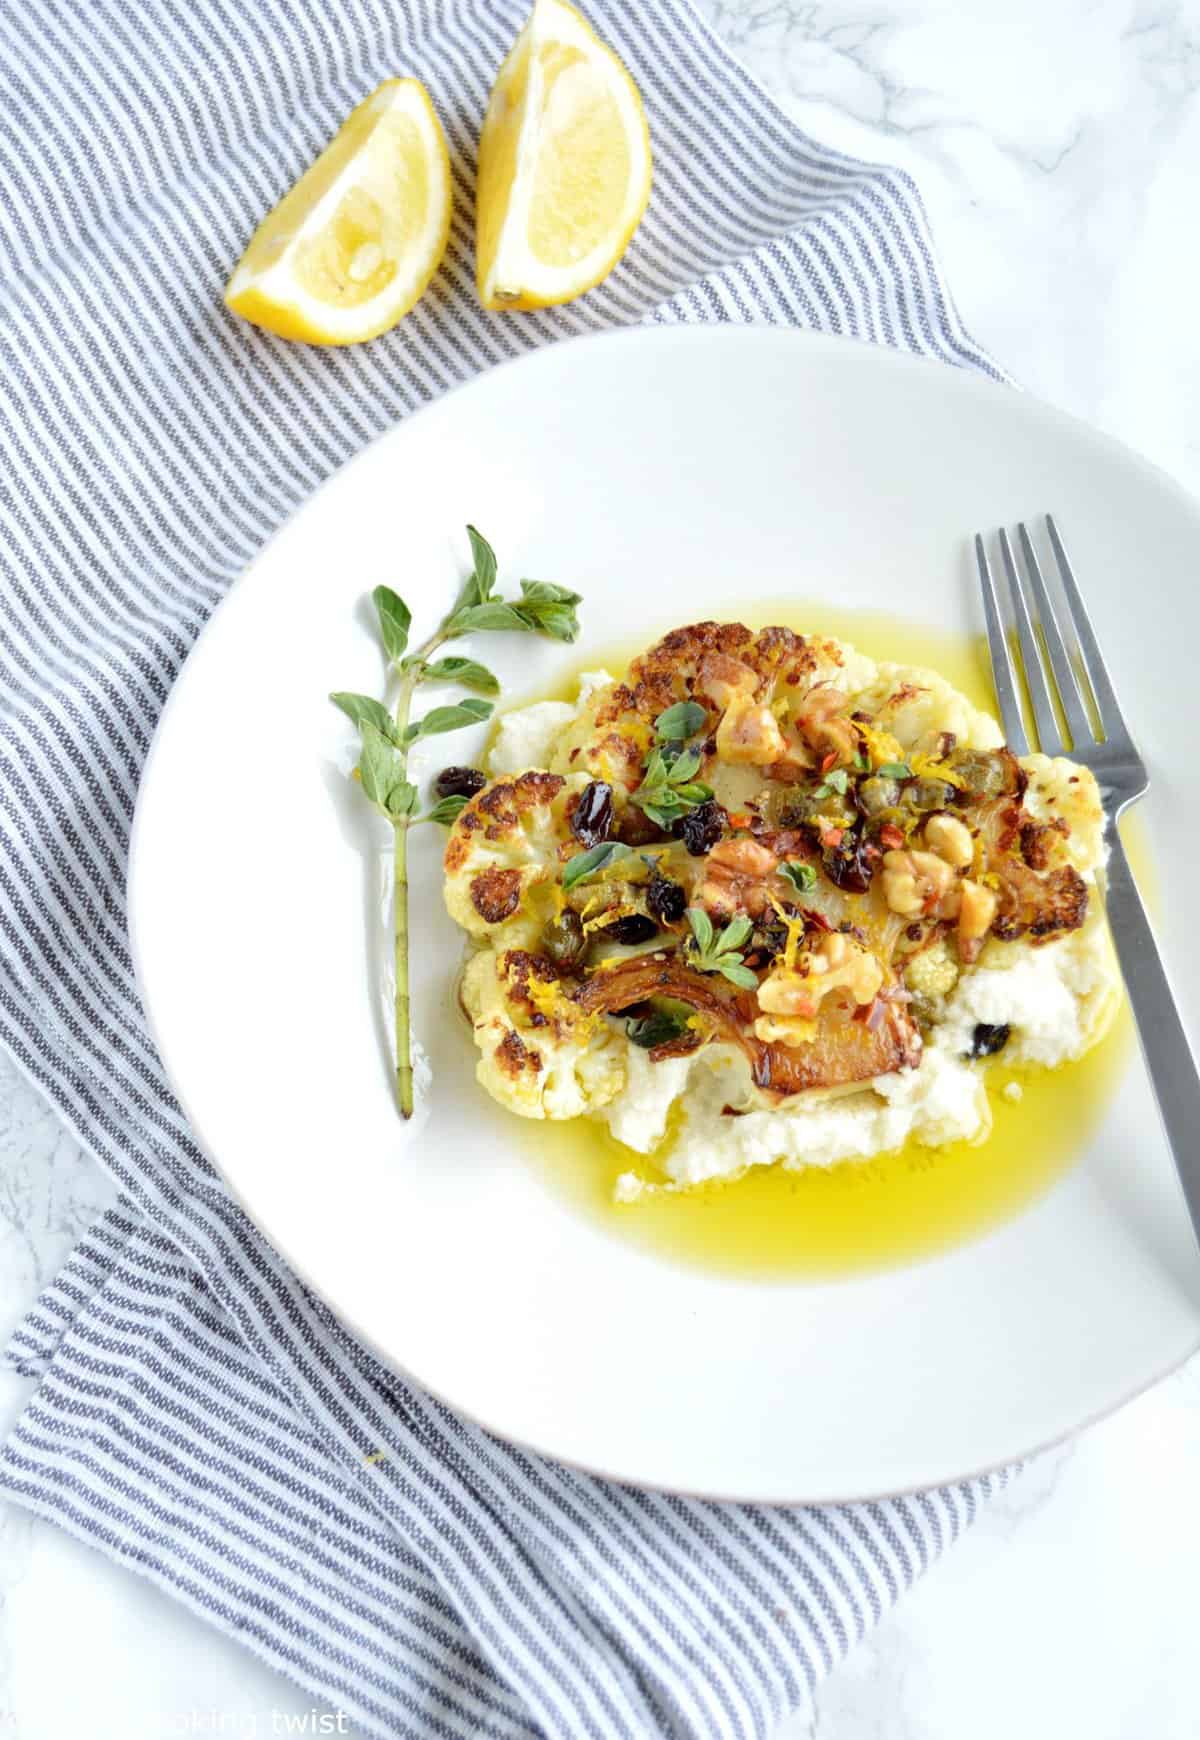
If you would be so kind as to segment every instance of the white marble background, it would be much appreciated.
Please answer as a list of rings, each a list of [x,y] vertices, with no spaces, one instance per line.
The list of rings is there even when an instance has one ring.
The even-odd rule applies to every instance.
[[[806,127],[849,153],[893,160],[913,173],[929,206],[947,274],[969,327],[1024,386],[1137,446],[1200,493],[1200,347],[1194,314],[1200,269],[1200,0],[754,0],[700,0],[720,32]],[[1200,1362],[1073,1443],[1039,1460],[821,1692],[816,1720],[792,1725],[788,1740],[1144,1740],[1191,1740],[1200,1733],[1194,1578],[1200,1559]],[[300,1728],[312,1707],[302,1694],[143,1583],[22,1512],[0,1506],[0,1740],[163,1740],[188,1733],[257,1737]],[[0,1337],[113,1192],[32,1091],[0,1059]],[[15,1417],[29,1385],[0,1373],[0,1431]]]

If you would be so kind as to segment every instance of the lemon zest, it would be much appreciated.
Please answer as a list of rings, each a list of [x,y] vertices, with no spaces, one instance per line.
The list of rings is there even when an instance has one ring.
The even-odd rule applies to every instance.
[[[958,789],[966,789],[969,782],[965,776],[938,758],[927,754],[917,754],[909,757],[908,764],[917,777],[944,782]]]
[[[622,918],[637,914],[638,908],[630,902],[614,906],[585,922],[582,927],[585,934],[607,927]]]
[[[772,907],[787,930],[783,959],[784,971],[791,974],[796,972],[795,962],[797,950],[805,934],[805,922],[802,916],[791,916],[783,908],[775,896],[771,894],[770,899]]]
[[[906,759],[904,750],[896,738],[890,733],[876,727],[859,722],[859,730],[863,743],[868,752],[873,769],[889,763],[903,763]]]
[[[528,999],[538,1012],[556,1024],[569,1030],[575,1038],[581,1041],[586,1040],[595,1029],[599,1019],[598,1014],[585,1012],[563,993],[558,983],[531,978],[527,987]]]

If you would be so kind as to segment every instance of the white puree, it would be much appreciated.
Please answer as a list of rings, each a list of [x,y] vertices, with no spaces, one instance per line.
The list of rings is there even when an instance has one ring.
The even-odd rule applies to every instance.
[[[663,1167],[673,1183],[689,1185],[736,1175],[749,1166],[782,1161],[786,1167],[821,1166],[895,1150],[911,1137],[928,1145],[986,1136],[992,1123],[981,1071],[964,1060],[976,1023],[1011,1026],[1004,1063],[1057,1065],[1085,1052],[1109,1017],[1117,989],[1103,917],[1095,904],[1083,929],[1037,947],[1024,942],[989,944],[978,966],[963,974],[917,1068],[879,1078],[868,1087],[816,1096],[787,1107],[723,1116],[723,1108],[749,1099],[749,1063],[736,1047],[714,1043],[691,1057],[652,1063],[646,1053],[629,1046],[625,1089],[594,1115],[604,1120],[616,1138],[639,1153],[652,1153],[663,1140],[673,1107],[682,1099],[682,1117]],[[502,717],[489,763],[493,775],[547,765],[556,737],[575,716],[577,705],[545,701]],[[619,1181],[618,1196],[629,1201],[647,1187],[631,1172]],[[613,679],[598,671],[581,679],[581,699]]]

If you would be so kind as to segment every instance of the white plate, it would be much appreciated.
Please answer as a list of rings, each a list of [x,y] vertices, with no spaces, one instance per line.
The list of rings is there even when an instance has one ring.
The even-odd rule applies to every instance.
[[[416,855],[417,1028],[431,1055],[434,1090],[409,1128],[398,1123],[367,978],[378,934],[363,804],[346,785],[350,735],[325,696],[332,687],[378,691],[381,663],[361,602],[380,580],[404,592],[422,628],[442,612],[463,570],[465,520],[486,529],[505,574],[560,579],[585,595],[583,649],[707,614],[736,615],[739,597],[827,597],[967,629],[978,624],[968,533],[1053,509],[1066,533],[1155,779],[1146,815],[1162,874],[1165,947],[1194,1027],[1200,1004],[1193,785],[1200,752],[1196,650],[1200,645],[1200,515],[1168,479],[1107,439],[1011,390],[886,351],[773,329],[650,329],[556,346],[492,373],[408,420],[339,473],[269,545],[215,616],[174,689],[142,786],[130,882],[137,959],[147,1009],[166,1066],[202,1143],[256,1222],[347,1322],[394,1366],[499,1433],[576,1464],[640,1484],[766,1501],[836,1499],[919,1487],[1013,1459],[1101,1414],[1185,1358],[1200,1339],[1200,1269],[1139,1062],[1131,1066],[1086,1160],[1035,1207],[980,1241],[907,1269],[825,1284],[744,1281],[674,1266],[618,1241],[550,1195],[472,1079],[473,1053],[451,1010],[460,938],[441,908],[433,830]],[[519,690],[552,678],[565,649],[497,635],[484,655]],[[479,745],[459,736],[433,746],[461,761]]]

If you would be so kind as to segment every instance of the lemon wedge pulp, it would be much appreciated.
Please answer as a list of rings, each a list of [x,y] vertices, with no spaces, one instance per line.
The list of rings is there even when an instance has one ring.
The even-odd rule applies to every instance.
[[[317,344],[342,345],[370,338],[392,327],[418,301],[441,261],[448,239],[452,202],[448,156],[443,133],[424,86],[412,78],[385,81],[353,111],[331,143],[258,227],[226,288],[226,305],[244,318],[283,337]]]
[[[490,98],[480,143],[477,206],[477,275],[480,298],[488,309],[527,309],[565,302],[598,284],[621,258],[645,209],[651,185],[651,152],[644,110],[638,90],[621,62],[566,0],[535,0],[533,11],[499,73]]]

